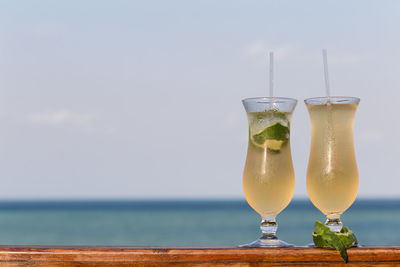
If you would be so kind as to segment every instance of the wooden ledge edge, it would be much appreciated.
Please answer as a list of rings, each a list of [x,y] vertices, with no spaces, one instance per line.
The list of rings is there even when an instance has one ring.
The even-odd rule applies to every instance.
[[[342,261],[337,251],[331,250],[312,248],[274,248],[270,249],[256,248],[216,247],[217,248],[199,247],[190,248],[184,247],[69,247],[24,246],[23,246],[0,246],[0,263],[11,262],[77,262],[96,263],[100,262],[107,263],[154,263],[158,262],[169,263],[205,263],[210,262],[217,263],[260,262],[300,264],[310,263],[341,263]],[[400,246],[394,246],[390,247],[365,247],[348,249],[349,263],[378,263],[376,262],[396,263],[400,265]]]

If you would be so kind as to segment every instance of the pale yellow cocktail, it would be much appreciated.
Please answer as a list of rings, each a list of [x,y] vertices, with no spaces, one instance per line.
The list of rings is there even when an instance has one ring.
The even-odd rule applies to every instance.
[[[292,113],[298,100],[288,98],[270,97],[264,97],[262,98],[251,98],[242,100],[247,113],[249,129],[249,140],[246,161],[243,176],[243,188],[246,199],[250,206],[261,215],[262,221],[260,226],[262,233],[262,237],[255,241],[243,246],[252,247],[283,247],[292,246],[276,238],[277,225],[275,217],[289,204],[294,192],[295,180],[290,147],[290,122]]]
[[[272,125],[281,125],[289,130],[289,125],[290,113],[284,113],[274,112],[270,112],[248,113],[249,127],[249,141],[246,162],[243,177],[243,186],[245,197],[250,206],[255,210],[263,217],[274,217],[282,211],[290,202],[294,193],[295,179],[290,147],[290,140],[288,135],[287,140],[266,140],[264,144],[258,144],[254,139],[257,133]]]
[[[359,98],[330,97],[329,103],[326,98],[318,98],[306,100],[307,106],[311,120],[311,147],[307,172],[307,188],[310,199],[315,206],[328,217],[327,224],[334,230],[340,230],[341,226],[340,215],[349,208],[356,198],[359,182],[359,177],[354,148],[353,135],[353,128],[355,113],[359,102]]]

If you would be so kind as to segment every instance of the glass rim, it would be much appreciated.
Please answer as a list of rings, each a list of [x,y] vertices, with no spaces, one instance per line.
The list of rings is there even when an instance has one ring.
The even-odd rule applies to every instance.
[[[330,96],[329,98],[332,103],[335,104],[359,104],[360,100],[361,99],[357,97],[345,96]],[[305,99],[304,101],[306,105],[312,105],[325,104],[327,103],[328,97],[326,96],[322,97],[314,97]]]
[[[244,103],[252,102],[263,103],[272,103],[270,102],[277,103],[288,103],[292,102],[293,103],[297,103],[298,101],[297,99],[285,97],[249,97],[251,98],[246,98],[241,101]]]

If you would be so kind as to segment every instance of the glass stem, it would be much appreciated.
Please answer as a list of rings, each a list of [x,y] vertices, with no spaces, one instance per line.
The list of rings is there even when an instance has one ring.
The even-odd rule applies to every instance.
[[[260,228],[262,232],[262,239],[277,239],[276,233],[278,226],[275,217],[263,217],[260,226]]]
[[[340,218],[340,214],[328,214],[327,217],[327,219],[325,223],[332,231],[336,232],[340,232],[343,226],[341,221]]]

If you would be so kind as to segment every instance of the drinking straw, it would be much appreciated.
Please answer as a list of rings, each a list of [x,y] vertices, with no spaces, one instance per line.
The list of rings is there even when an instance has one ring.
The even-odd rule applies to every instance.
[[[324,72],[325,84],[327,100],[328,104],[330,101],[330,93],[329,76],[328,70],[327,53],[327,49],[323,49],[322,52],[323,58]]]
[[[274,74],[273,70],[274,56],[273,52],[270,52],[269,55],[269,96],[272,97],[273,97],[273,77],[274,79],[273,74]]]

